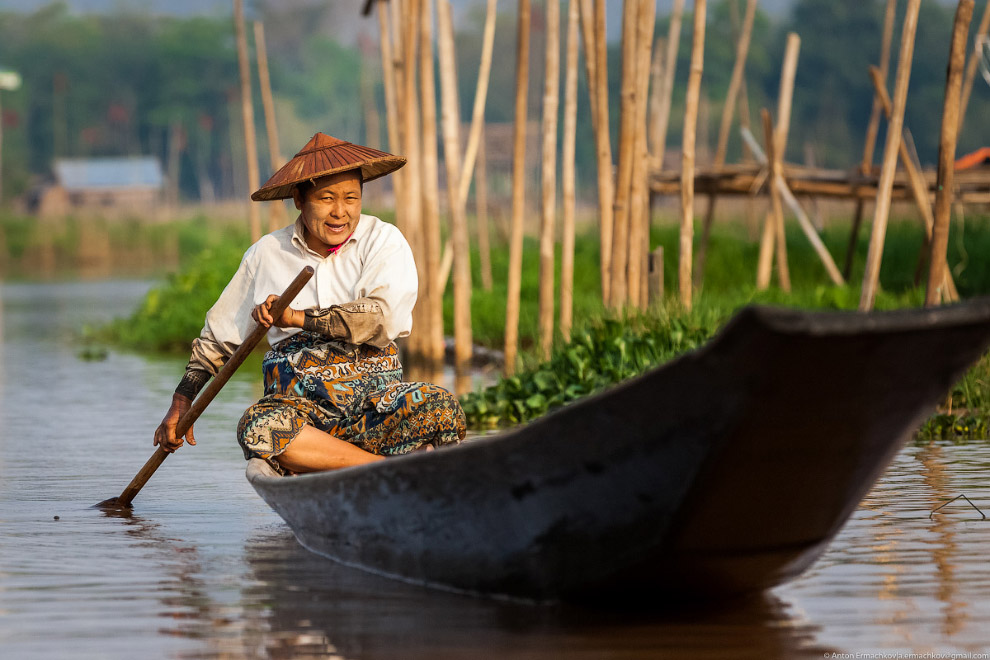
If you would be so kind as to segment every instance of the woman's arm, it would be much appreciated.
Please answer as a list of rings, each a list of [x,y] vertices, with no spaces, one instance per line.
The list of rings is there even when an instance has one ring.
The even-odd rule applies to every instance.
[[[392,340],[387,333],[385,317],[380,304],[374,300],[366,298],[323,309],[307,310],[295,310],[288,308],[279,319],[274,319],[269,312],[279,297],[272,295],[256,307],[251,316],[259,323],[267,327],[274,325],[281,328],[295,327],[333,339],[355,344],[368,344],[381,348],[388,345]]]

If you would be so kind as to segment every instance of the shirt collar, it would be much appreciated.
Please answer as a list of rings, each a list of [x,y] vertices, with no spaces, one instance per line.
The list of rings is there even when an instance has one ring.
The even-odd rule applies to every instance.
[[[301,253],[315,255],[325,259],[329,255],[317,253],[309,247],[305,240],[305,226],[300,214],[294,223],[291,241]],[[361,213],[357,226],[345,243],[335,254],[340,254],[347,244],[353,243],[359,240],[368,230],[371,223],[365,221],[366,215]]]

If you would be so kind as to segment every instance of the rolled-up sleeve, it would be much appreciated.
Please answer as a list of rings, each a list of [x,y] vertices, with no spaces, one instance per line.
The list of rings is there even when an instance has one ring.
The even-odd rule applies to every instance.
[[[187,368],[203,370],[215,375],[219,369],[244,341],[256,325],[251,315],[254,305],[254,272],[256,267],[255,246],[251,247],[245,254],[236,272],[215,303],[207,313],[204,326],[199,337],[193,340],[191,355]]]
[[[362,272],[355,288],[356,297],[370,299],[378,303],[384,316],[385,330],[390,340],[409,335],[412,328],[412,313],[418,295],[418,276],[412,252],[406,240],[397,228],[383,223],[379,234],[369,245],[364,261]]]

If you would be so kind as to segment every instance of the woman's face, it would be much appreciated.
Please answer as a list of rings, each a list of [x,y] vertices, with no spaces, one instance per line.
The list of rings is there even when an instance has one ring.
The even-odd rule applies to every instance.
[[[294,190],[293,195],[295,206],[300,211],[306,230],[306,242],[309,247],[318,253],[326,254],[331,247],[339,245],[349,237],[356,227],[360,217],[362,196],[361,179],[359,170],[352,170],[320,178],[315,181],[315,186],[304,193]]]

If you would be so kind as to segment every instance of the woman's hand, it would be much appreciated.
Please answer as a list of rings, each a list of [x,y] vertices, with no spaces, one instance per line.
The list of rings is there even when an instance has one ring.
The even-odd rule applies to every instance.
[[[279,300],[279,296],[273,294],[268,296],[266,300],[255,307],[252,311],[252,318],[265,328],[269,328],[273,325],[280,328],[297,327],[302,329],[305,316],[304,310],[295,310],[287,307],[279,318],[275,319],[272,315],[271,310],[275,303]]]
[[[172,398],[172,402],[167,413],[155,432],[153,445],[159,446],[167,452],[171,453],[183,445],[183,438],[176,436],[176,427],[180,419],[189,410],[192,401],[185,396],[175,393]],[[186,431],[185,438],[190,445],[196,445],[192,426]]]

